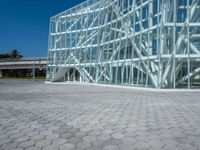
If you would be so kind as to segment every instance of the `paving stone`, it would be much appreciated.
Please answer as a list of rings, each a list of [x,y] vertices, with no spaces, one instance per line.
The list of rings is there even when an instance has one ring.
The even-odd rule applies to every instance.
[[[152,146],[147,150],[163,150],[163,148],[159,146],[154,145],[156,146]]]
[[[17,134],[13,134],[8,137],[15,139],[23,136],[24,136],[24,133],[15,133]]]
[[[100,140],[104,141],[110,139],[110,136],[106,134],[101,134],[97,136],[97,139]]]
[[[174,139],[170,139],[166,138],[167,139],[164,138],[161,140],[163,144],[168,145],[172,145],[176,146],[180,143]]]
[[[40,132],[40,135],[45,135],[45,136],[53,133],[53,131],[49,130],[44,131]]]
[[[16,138],[15,141],[16,142],[20,143],[26,141],[28,141],[30,137],[26,136],[21,136],[23,137]]]
[[[85,128],[81,128],[80,131],[85,132],[91,131],[93,129],[90,127],[83,127]]]
[[[71,143],[68,143],[64,144],[60,146],[60,150],[71,150],[75,149],[75,145]]]
[[[181,144],[177,146],[179,149],[184,150],[196,150],[198,149],[193,146],[189,144]]]
[[[70,144],[71,143],[76,144],[82,142],[82,138],[78,137],[72,137],[67,140]]]
[[[32,132],[34,133],[33,129],[34,130],[33,128],[26,128],[24,129],[23,129],[19,132],[26,134]]]
[[[14,129],[13,130],[9,130],[5,133],[8,135],[12,135],[20,132],[20,130]]]
[[[74,134],[75,136],[81,138],[87,135],[87,132],[78,132]]]
[[[57,129],[52,131],[54,132],[52,133],[57,134],[62,134],[67,132],[69,130],[65,129]]]
[[[0,140],[0,145],[7,144],[7,143],[11,143],[12,139],[11,141],[9,138],[5,138]]]
[[[18,147],[25,148],[33,146],[35,143],[34,141],[25,141],[27,142],[23,142],[18,145]]]
[[[18,144],[19,143],[13,142],[9,143],[7,143],[2,145],[2,148],[5,149],[9,149],[16,148]]]
[[[0,134],[0,140],[3,139],[8,138],[8,135],[6,134]]]
[[[47,130],[56,130],[60,128],[60,126],[51,126],[47,128],[49,129]]]
[[[146,142],[150,141],[150,138],[147,136],[145,136],[141,135],[143,136],[140,135],[134,138],[137,139],[135,140],[142,142]]]
[[[188,91],[154,91],[138,89],[112,88],[79,84],[62,84],[64,85],[44,84],[42,82],[22,81],[16,81],[0,80],[0,149],[10,149],[8,148],[28,150],[34,149],[38,150],[47,149],[77,149],[97,150],[101,149],[117,149],[126,150],[130,149],[139,150],[185,150],[200,150],[200,135],[199,118],[200,114],[199,103],[200,92]],[[33,146],[31,141],[36,143]]]
[[[88,132],[88,135],[91,135],[96,136],[100,134],[101,134],[101,132],[96,130],[91,130],[93,131]]]
[[[73,127],[67,129],[67,133],[73,133],[71,134],[79,132],[81,130],[77,128],[71,128]]]
[[[43,146],[43,150],[59,150],[59,145],[51,144],[49,145]]]
[[[59,134],[50,134],[45,137],[45,138],[49,140],[51,140],[59,138]]]
[[[77,149],[87,149],[91,146],[91,142],[87,141],[83,141],[83,142],[77,144]]]
[[[40,146],[43,147],[50,144],[51,142],[52,141],[48,140],[44,139],[46,140],[41,140],[36,142],[36,146]]]
[[[15,149],[10,149],[13,150],[25,150],[22,148],[13,148]]]
[[[118,149],[120,148],[115,145],[107,145],[103,147],[103,150],[120,150]]]
[[[120,144],[119,147],[120,150],[133,150],[134,149],[132,144],[131,144],[125,143],[127,144]]]
[[[100,147],[96,147],[92,146],[86,149],[89,150],[102,150],[102,148]]]
[[[125,144],[132,144],[136,142],[135,138],[129,137],[125,137],[121,139],[122,143]]]
[[[177,132],[172,132],[172,136],[178,138],[185,138],[187,135],[183,133]]]
[[[33,132],[28,132],[24,135],[30,136],[34,136],[39,134],[39,132],[35,131],[31,131]]]
[[[166,145],[161,149],[166,150],[183,150],[179,148],[175,145],[171,144],[172,145]]]
[[[103,130],[102,133],[105,134],[111,134],[115,131],[111,130]]]
[[[136,142],[135,144],[134,142],[134,147],[140,149],[147,149],[151,147],[150,144],[149,144],[145,142]]]
[[[101,148],[105,145],[105,141],[104,141],[94,140],[96,141],[92,141],[92,146],[95,147]]]
[[[32,146],[25,149],[26,150],[41,150],[42,148],[43,147],[36,146]]]
[[[115,138],[120,139],[124,137],[125,136],[121,133],[116,133],[112,134],[112,137]]]
[[[67,139],[61,138],[56,138],[58,139],[54,139],[52,142],[52,144],[56,145],[60,145],[66,143],[67,141]]]
[[[60,134],[60,138],[66,138],[67,139],[74,136],[74,134],[68,133],[63,133],[65,134]]]
[[[113,145],[117,145],[122,144],[122,143],[121,139],[111,138],[103,142],[108,145],[110,144]]]
[[[97,138],[94,136],[84,136],[83,139],[83,141],[86,141],[91,142],[96,140]]]
[[[34,136],[33,137],[32,135],[31,140],[37,141],[44,140],[45,136],[43,135],[36,135]]]
[[[149,141],[148,142],[148,143],[151,147],[151,149],[155,148],[156,149],[160,149],[158,148],[162,149],[162,147],[163,147],[167,144],[159,140],[151,140]]]

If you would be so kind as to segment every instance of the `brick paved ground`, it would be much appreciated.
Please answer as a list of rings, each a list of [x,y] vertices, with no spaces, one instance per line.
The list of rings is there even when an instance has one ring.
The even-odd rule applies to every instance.
[[[20,81],[6,81],[0,80],[0,149],[3,150],[13,149],[18,150],[69,150],[73,149],[82,150],[150,150],[200,150],[200,92],[157,92],[133,89],[125,89],[84,85],[65,85],[43,84],[42,82]]]

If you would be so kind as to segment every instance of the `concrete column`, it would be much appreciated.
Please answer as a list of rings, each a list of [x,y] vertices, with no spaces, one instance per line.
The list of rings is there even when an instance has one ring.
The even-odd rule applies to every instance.
[[[0,78],[4,77],[3,76],[2,70],[0,70]]]
[[[35,61],[32,68],[32,80],[35,81]]]
[[[75,83],[75,67],[73,70],[73,80]]]
[[[82,76],[80,74],[80,80],[78,81],[82,82]]]
[[[68,69],[67,75],[68,83],[70,80],[70,69]]]

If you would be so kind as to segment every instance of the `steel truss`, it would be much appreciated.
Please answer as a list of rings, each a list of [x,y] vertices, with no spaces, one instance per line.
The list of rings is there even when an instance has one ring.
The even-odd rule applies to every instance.
[[[47,74],[47,80],[52,81],[76,81],[76,80],[95,83],[116,84],[134,86],[161,88],[189,88],[200,87],[200,0],[88,0],[51,18],[50,26],[49,43]]]

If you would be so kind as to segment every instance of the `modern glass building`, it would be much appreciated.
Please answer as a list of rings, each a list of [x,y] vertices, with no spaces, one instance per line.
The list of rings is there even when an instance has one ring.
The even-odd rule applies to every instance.
[[[72,8],[52,17],[50,23],[49,44],[47,74],[47,80],[52,82],[59,81],[78,81],[94,83],[122,85],[161,88],[195,88],[200,87],[200,0],[88,0]]]

